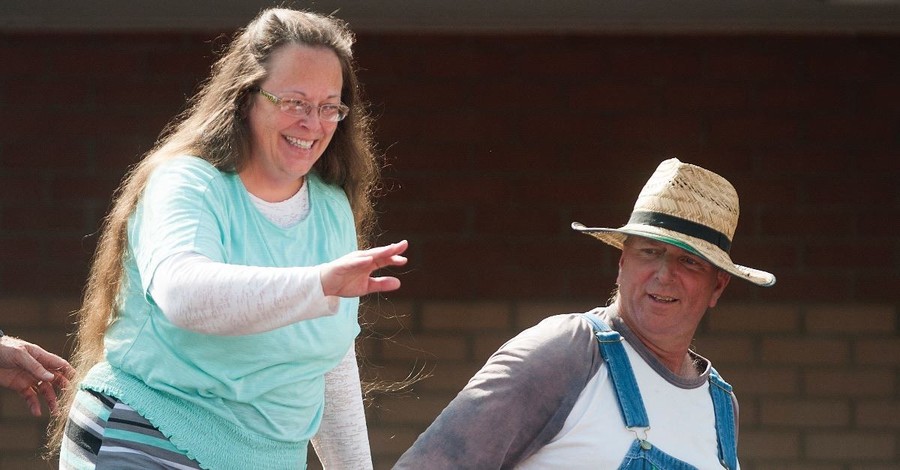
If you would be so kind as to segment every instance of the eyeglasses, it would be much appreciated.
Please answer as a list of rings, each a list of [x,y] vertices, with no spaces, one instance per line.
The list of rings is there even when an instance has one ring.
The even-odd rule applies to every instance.
[[[271,102],[279,107],[281,111],[294,116],[309,116],[313,109],[317,109],[319,119],[330,122],[338,122],[346,118],[349,112],[349,108],[342,103],[336,104],[325,104],[316,106],[304,100],[293,98],[280,98],[258,87],[252,91],[258,92]]]

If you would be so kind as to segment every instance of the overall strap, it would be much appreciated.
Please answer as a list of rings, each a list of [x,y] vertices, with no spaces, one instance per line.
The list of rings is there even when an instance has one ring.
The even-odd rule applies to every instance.
[[[709,379],[710,384],[709,389],[713,400],[720,463],[726,468],[732,470],[737,468],[736,433],[736,422],[734,414],[732,387],[722,379],[715,369],[711,368]]]
[[[627,428],[649,428],[649,421],[633,371],[625,349],[622,344],[623,339],[619,333],[613,330],[604,322],[594,315],[585,313],[581,316],[592,324],[594,333],[597,338],[601,355],[606,362],[610,380],[616,393],[620,409]]]

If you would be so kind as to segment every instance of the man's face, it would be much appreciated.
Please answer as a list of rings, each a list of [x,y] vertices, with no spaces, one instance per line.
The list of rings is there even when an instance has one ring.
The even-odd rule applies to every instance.
[[[707,309],[715,306],[730,279],[730,275],[698,256],[673,245],[642,237],[632,236],[625,241],[619,263],[617,283],[619,287],[619,313],[631,329],[644,339],[664,337],[690,340]]]

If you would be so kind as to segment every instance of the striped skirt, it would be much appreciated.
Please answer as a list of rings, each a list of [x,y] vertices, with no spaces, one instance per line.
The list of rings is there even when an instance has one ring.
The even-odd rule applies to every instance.
[[[69,414],[60,454],[60,469],[69,470],[117,469],[201,469],[199,465],[174,446],[162,433],[130,407],[116,399],[94,391],[80,390]]]

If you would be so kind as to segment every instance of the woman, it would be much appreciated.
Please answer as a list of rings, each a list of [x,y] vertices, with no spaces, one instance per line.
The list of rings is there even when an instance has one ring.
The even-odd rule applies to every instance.
[[[265,10],[236,36],[189,107],[125,179],[105,224],[81,309],[76,356],[77,384],[64,400],[64,418],[55,425],[55,444],[61,446],[60,468],[305,468],[307,444],[312,437],[322,463],[342,468],[371,468],[353,340],[360,330],[357,321],[358,295],[399,288],[396,277],[371,277],[374,269],[405,264],[406,241],[358,252],[356,247],[369,239],[373,216],[371,193],[378,180],[369,124],[360,96],[351,49],[353,35],[340,20],[287,9]]]

